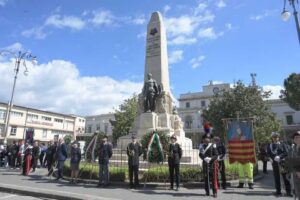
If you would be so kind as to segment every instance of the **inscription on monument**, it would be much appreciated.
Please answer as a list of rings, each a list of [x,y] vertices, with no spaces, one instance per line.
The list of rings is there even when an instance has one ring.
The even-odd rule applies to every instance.
[[[158,34],[153,34],[156,36],[150,37],[147,39],[147,45],[148,43],[147,47],[146,52],[146,57],[152,57],[159,56],[160,54],[160,35]]]

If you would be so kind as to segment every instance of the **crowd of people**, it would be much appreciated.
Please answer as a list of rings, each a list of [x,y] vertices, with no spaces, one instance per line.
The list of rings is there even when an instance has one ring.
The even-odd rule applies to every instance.
[[[64,163],[68,156],[70,156],[71,179],[70,182],[76,184],[79,172],[79,166],[81,159],[81,150],[76,142],[72,143],[70,150],[68,151],[67,146],[61,137],[58,141],[50,141],[47,147],[44,143],[39,144],[36,140],[32,145],[21,140],[18,142],[15,141],[10,145],[6,147],[0,144],[0,167],[23,168],[22,174],[27,176],[30,171],[34,172],[38,165],[48,169],[48,176],[52,176],[55,168],[57,168],[57,174],[56,179],[59,180],[63,178],[63,173]],[[300,193],[300,130],[293,135],[293,145],[280,141],[279,133],[273,132],[271,135],[271,139],[270,143],[261,144],[259,150],[259,157],[263,163],[263,172],[267,174],[267,163],[270,162],[273,168],[274,182],[277,196],[281,196],[282,184],[286,191],[286,196],[292,196],[293,192],[299,197]],[[202,138],[202,143],[199,147],[199,156],[202,160],[203,174],[206,195],[210,197],[210,190],[215,198],[219,187],[226,190],[226,180],[225,157],[227,153],[225,145],[220,138],[209,133],[205,133]],[[183,153],[181,147],[177,142],[177,137],[173,135],[167,151],[168,159],[170,190],[179,190],[180,182],[180,162]],[[129,177],[130,188],[134,188],[139,187],[139,167],[140,157],[144,152],[142,146],[137,140],[136,136],[132,134],[132,141],[128,144],[127,149]],[[109,184],[109,161],[113,154],[112,145],[108,140],[107,136],[104,136],[98,150],[99,178],[98,187],[107,187]],[[236,188],[243,188],[246,183],[250,189],[254,189],[253,176],[253,163],[239,164],[239,184]],[[221,181],[219,183],[219,173]]]

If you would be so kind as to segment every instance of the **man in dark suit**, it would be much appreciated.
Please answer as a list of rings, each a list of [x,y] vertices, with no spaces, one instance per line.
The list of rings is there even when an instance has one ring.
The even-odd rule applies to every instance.
[[[104,187],[108,186],[109,182],[109,160],[112,156],[112,147],[111,143],[108,142],[108,137],[106,136],[104,136],[100,145],[99,150],[99,180],[98,187],[102,186]]]
[[[36,172],[35,171],[37,167],[38,160],[40,155],[40,148],[38,142],[39,141],[34,141],[33,145],[32,154],[32,168],[33,168],[32,172]]]
[[[139,186],[139,180],[138,176],[139,170],[139,158],[142,154],[142,148],[141,144],[137,142],[137,139],[135,135],[132,135],[132,142],[128,144],[127,148],[128,162],[129,174],[130,184],[130,188],[134,188]],[[133,182],[133,174],[135,179],[134,180],[134,185]]]
[[[63,178],[63,171],[64,163],[67,157],[67,147],[65,143],[64,144],[64,139],[62,138],[60,138],[58,142],[58,145],[56,151],[56,155],[57,159],[56,157],[58,164],[57,162],[58,175],[56,180],[64,179]]]
[[[173,190],[174,188],[174,171],[175,173],[176,189],[174,190],[178,191],[179,190],[180,174],[179,167],[180,169],[180,160],[182,156],[182,150],[179,144],[177,142],[176,144],[177,138],[175,135],[172,135],[171,139],[171,143],[169,144],[168,153],[168,161],[169,171],[170,185],[170,189]]]

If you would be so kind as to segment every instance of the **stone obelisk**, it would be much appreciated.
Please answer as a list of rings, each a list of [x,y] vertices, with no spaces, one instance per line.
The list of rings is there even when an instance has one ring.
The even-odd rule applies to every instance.
[[[147,34],[145,64],[145,68],[144,79],[147,80],[147,74],[151,72],[153,79],[157,81],[157,83],[163,87],[162,89],[167,93],[170,93],[169,80],[168,56],[167,51],[167,47],[166,30],[162,18],[161,14],[158,12],[154,12],[152,15],[147,27]]]
[[[169,83],[169,72],[168,61],[167,46],[166,31],[161,14],[155,11],[152,15],[147,27],[147,34],[146,47],[145,62],[144,83],[145,81],[143,92],[139,95],[138,108],[138,114],[134,122],[134,127],[131,131],[136,134],[140,139],[147,133],[154,131],[162,131],[166,133],[170,136],[174,134],[176,135],[180,144],[182,144],[184,149],[192,149],[192,144],[191,140],[185,137],[185,133],[183,129],[183,124],[176,111],[176,107],[173,104]],[[152,78],[157,84],[159,91],[155,98],[155,108],[150,110],[145,109],[145,99],[149,98],[144,93],[147,83],[149,83],[148,76],[149,72],[152,74]],[[118,139],[118,147],[125,147],[130,140],[130,136],[124,136]]]

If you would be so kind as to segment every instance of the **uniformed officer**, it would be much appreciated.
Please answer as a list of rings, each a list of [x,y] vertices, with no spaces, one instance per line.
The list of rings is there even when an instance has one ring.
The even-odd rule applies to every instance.
[[[129,174],[130,184],[130,188],[134,188],[139,186],[139,180],[138,176],[139,170],[139,158],[142,154],[143,149],[142,148],[141,144],[137,142],[137,139],[135,135],[132,135],[132,142],[128,144],[127,148],[128,162]],[[134,176],[134,185],[133,182],[133,174]]]
[[[226,154],[226,148],[224,144],[220,139],[219,137],[215,136],[214,137],[214,142],[216,145],[216,146],[218,153],[218,168],[221,175],[222,185],[222,187],[225,191],[226,187],[226,178],[225,165],[224,161]]]
[[[204,143],[200,145],[199,150],[199,155],[200,157],[203,161],[203,172],[205,184],[205,188],[206,194],[208,197],[210,194],[210,182],[212,186],[213,196],[217,198],[217,176],[216,169],[217,165],[216,161],[218,157],[218,152],[215,144],[211,143],[211,134],[207,133],[205,134],[204,134],[202,138]]]
[[[170,189],[173,190],[174,188],[174,171],[175,173],[176,189],[174,190],[178,191],[179,190],[180,174],[180,160],[182,156],[182,150],[180,146],[177,142],[177,137],[174,135],[172,135],[171,138],[171,143],[169,144],[168,153],[168,161],[169,171],[170,185]]]
[[[274,131],[271,135],[272,139],[272,143],[268,145],[267,152],[268,154],[271,159],[272,163],[274,178],[275,185],[276,191],[275,195],[280,196],[282,195],[281,191],[281,187],[280,174],[281,174],[283,179],[286,191],[287,196],[292,196],[291,193],[291,186],[289,181],[287,178],[287,173],[285,169],[284,168],[284,163],[285,159],[288,155],[285,147],[283,143],[279,142],[279,133],[275,132]]]

